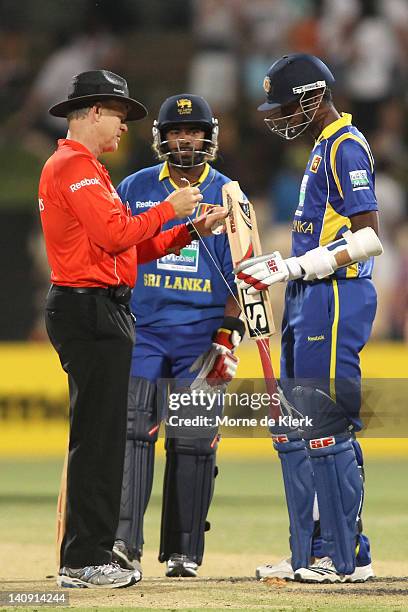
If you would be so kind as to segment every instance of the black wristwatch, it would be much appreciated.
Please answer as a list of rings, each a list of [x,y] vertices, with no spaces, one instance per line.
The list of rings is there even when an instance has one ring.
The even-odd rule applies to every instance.
[[[192,240],[198,240],[200,237],[194,225],[191,221],[189,221],[186,223],[186,227],[189,233]]]

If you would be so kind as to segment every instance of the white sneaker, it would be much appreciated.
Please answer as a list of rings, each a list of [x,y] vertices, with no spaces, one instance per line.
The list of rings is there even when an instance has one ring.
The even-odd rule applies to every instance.
[[[65,567],[61,568],[57,581],[58,586],[69,588],[123,588],[131,586],[141,580],[141,574],[136,570],[126,570],[122,568],[116,563],[104,564],[106,565],[88,566],[76,569]]]
[[[362,583],[375,577],[375,575],[371,564],[369,564],[364,566],[356,567],[352,575],[347,575],[343,578],[343,582],[352,583]]]
[[[344,577],[338,573],[332,561],[329,557],[324,557],[319,559],[307,568],[299,568],[295,573],[294,578],[296,581],[310,583],[337,583],[342,582]]]
[[[295,581],[310,583],[362,583],[374,577],[374,574],[371,563],[365,566],[356,567],[352,575],[342,575],[338,573],[332,561],[328,556],[323,558],[319,559],[313,564],[307,568],[300,568],[295,573]]]
[[[287,558],[274,565],[269,564],[261,565],[256,568],[256,577],[259,581],[264,578],[279,578],[287,580],[294,580],[294,574],[293,569],[291,565],[291,558]]]
[[[198,564],[192,561],[185,555],[174,553],[176,554],[171,555],[167,562],[167,566],[166,577],[197,577]]]

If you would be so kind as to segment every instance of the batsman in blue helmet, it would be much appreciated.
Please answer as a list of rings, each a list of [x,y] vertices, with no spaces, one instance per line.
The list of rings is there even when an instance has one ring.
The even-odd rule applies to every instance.
[[[296,53],[282,57],[269,68],[263,83],[267,100],[258,109],[266,113],[265,122],[272,132],[287,140],[292,140],[304,133],[313,137],[314,143],[304,174],[293,221],[291,258],[283,259],[279,252],[246,260],[235,269],[238,284],[250,293],[265,290],[276,282],[287,282],[282,330],[280,386],[286,403],[295,413],[310,418],[311,425],[302,431],[289,427],[272,430],[273,442],[281,461],[290,525],[290,558],[276,565],[265,565],[257,568],[257,578],[275,576],[305,582],[363,582],[373,576],[368,538],[362,532],[361,518],[364,493],[363,456],[354,433],[360,430],[361,378],[359,354],[369,338],[376,310],[376,292],[371,279],[374,256],[383,253],[378,234],[378,210],[374,187],[374,160],[368,143],[362,133],[353,125],[351,115],[337,112],[332,100],[333,74],[321,60],[311,55]]]
[[[165,402],[160,381],[172,380],[176,387],[186,385],[196,391],[208,389],[215,380],[225,386],[236,373],[238,358],[233,354],[244,334],[244,324],[239,318],[231,256],[226,235],[203,237],[196,234],[190,222],[185,219],[194,239],[190,245],[178,252],[171,252],[152,263],[139,266],[137,283],[132,295],[131,309],[136,318],[136,343],[134,347],[129,392],[127,441],[120,518],[113,551],[114,559],[124,567],[139,567],[143,550],[143,523],[152,488],[155,447]],[[231,180],[209,165],[216,157],[218,146],[218,122],[206,100],[198,95],[184,93],[166,98],[153,125],[153,149],[159,163],[130,175],[121,182],[117,190],[123,202],[128,202],[134,216],[155,206],[175,190],[186,185],[186,181],[200,189],[203,201],[192,216],[192,220],[214,207],[222,206],[222,186]],[[217,473],[216,454],[218,440],[217,429],[202,430],[199,437],[184,436],[166,426],[166,463],[164,481],[159,561],[167,563],[166,572],[167,577],[195,577],[203,557],[205,532],[210,526],[207,517]],[[169,222],[166,229],[178,223]]]

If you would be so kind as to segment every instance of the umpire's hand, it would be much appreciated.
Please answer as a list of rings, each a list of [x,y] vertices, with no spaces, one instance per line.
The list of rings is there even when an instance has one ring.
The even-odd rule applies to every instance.
[[[182,219],[192,215],[194,210],[197,205],[203,198],[198,187],[187,187],[176,190],[165,199],[172,204],[177,219]]]

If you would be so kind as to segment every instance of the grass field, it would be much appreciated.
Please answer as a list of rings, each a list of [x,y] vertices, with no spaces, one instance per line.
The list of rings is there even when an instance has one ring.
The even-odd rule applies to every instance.
[[[192,610],[201,608],[299,610],[408,610],[408,561],[408,526],[407,522],[408,492],[406,485],[408,460],[370,460],[367,471],[367,498],[364,515],[366,530],[371,539],[378,581],[362,585],[311,585],[289,584],[278,581],[259,583],[253,579],[255,566],[263,562],[275,561],[287,555],[287,520],[279,464],[271,458],[233,459],[219,456],[220,474],[217,479],[215,498],[209,517],[213,529],[207,534],[205,559],[198,579],[164,579],[163,574],[164,566],[157,561],[163,466],[162,458],[158,459],[153,493],[147,516],[145,532],[144,580],[139,586],[121,591],[82,591],[70,593],[71,607],[93,609],[159,608]],[[10,461],[3,459],[0,463],[0,543],[0,591],[11,590],[55,590],[54,542],[55,506],[61,466],[60,460]]]

